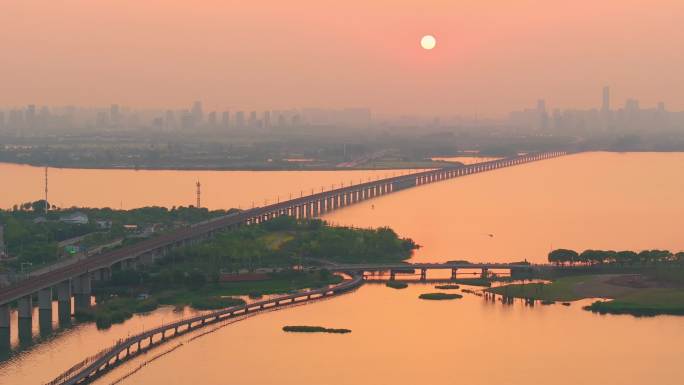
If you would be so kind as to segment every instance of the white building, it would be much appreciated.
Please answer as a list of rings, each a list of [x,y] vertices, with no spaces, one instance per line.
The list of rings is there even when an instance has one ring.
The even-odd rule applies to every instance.
[[[81,212],[74,212],[74,213],[62,215],[59,220],[61,222],[72,224],[88,224],[89,220],[87,215]]]

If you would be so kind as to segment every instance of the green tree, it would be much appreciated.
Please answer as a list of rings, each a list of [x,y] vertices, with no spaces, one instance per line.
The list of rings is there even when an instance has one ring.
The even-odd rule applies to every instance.
[[[550,252],[548,256],[548,260],[550,263],[561,264],[569,263],[572,264],[577,261],[579,256],[577,252],[573,250],[565,249],[557,249]]]

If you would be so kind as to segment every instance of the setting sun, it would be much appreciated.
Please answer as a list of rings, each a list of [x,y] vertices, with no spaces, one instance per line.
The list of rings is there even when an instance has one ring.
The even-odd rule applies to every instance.
[[[420,44],[422,48],[426,50],[430,50],[434,48],[436,45],[436,38],[432,35],[426,35],[421,38]]]

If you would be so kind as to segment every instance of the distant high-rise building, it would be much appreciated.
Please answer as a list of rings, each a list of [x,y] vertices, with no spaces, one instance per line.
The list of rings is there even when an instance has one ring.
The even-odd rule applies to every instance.
[[[24,112],[20,109],[14,109],[9,111],[8,122],[7,124],[9,129],[16,130],[21,130],[24,125]]]
[[[230,125],[230,115],[229,111],[225,111],[222,113],[221,124],[223,128],[228,128]]]
[[[542,130],[546,130],[548,127],[548,114],[546,110],[546,104],[544,99],[539,99],[537,103],[538,123],[538,129]]]
[[[625,110],[629,112],[637,111],[640,109],[639,105],[639,101],[635,99],[627,99],[625,103]]]
[[[546,107],[545,100],[543,99],[539,99],[537,102],[537,108],[538,112],[543,113],[541,112],[546,112]]]
[[[116,128],[120,126],[121,122],[121,117],[120,108],[118,104],[112,104],[111,106],[110,104],[109,114],[109,118],[111,126]]]
[[[237,128],[244,128],[245,124],[245,118],[244,111],[237,111],[235,115],[235,124]]]
[[[152,128],[155,130],[160,131],[164,129],[164,118],[162,117],[155,117],[152,121]]]
[[[25,120],[27,127],[32,129],[37,127],[36,126],[36,106],[32,104],[28,105],[26,111],[25,116]]]
[[[198,126],[203,123],[203,118],[204,120],[203,113],[202,102],[200,101],[195,101],[192,108],[191,112],[194,122],[195,125]]]
[[[0,130],[4,129],[5,127],[5,115],[4,111],[0,111]]]
[[[216,113],[217,112],[213,111],[209,113],[208,116],[207,121],[208,119],[208,124],[211,128],[215,128],[216,126],[217,121],[216,117]]]
[[[601,110],[604,112],[609,112],[610,110],[610,88],[609,86],[605,86],[603,87],[602,100],[602,105]]]
[[[267,111],[264,112],[263,119],[263,126],[266,128],[270,128],[271,124],[271,112],[267,110]]]
[[[181,116],[181,127],[184,131],[185,130],[191,129],[195,127],[195,120],[193,114],[187,111],[183,111],[182,115]]]
[[[108,115],[106,111],[99,111],[97,112],[96,121],[96,128],[99,129],[104,129],[108,127],[109,123]]]
[[[174,112],[173,110],[167,110],[165,113],[164,125],[167,130],[173,130],[177,129],[177,124]]]
[[[256,111],[251,111],[249,116],[249,120],[248,123],[249,127],[253,128],[257,127],[257,115]]]

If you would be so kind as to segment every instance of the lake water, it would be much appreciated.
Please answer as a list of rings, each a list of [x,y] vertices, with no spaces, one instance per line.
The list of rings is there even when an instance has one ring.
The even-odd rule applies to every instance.
[[[409,172],[380,170],[375,171],[221,171],[129,170],[73,169],[61,169],[49,168],[48,173],[48,201],[60,207],[105,207],[129,209],[145,206],[187,206],[196,204],[196,181],[201,182],[201,206],[211,209],[247,208],[290,198],[308,194],[313,190],[320,192],[321,188],[330,189],[333,184],[337,189],[342,184],[357,183],[371,179],[382,178]],[[0,208],[11,208],[14,204],[44,199],[44,169],[39,167],[0,163]]]
[[[435,302],[418,300],[418,294],[435,291],[430,285],[416,284],[404,290],[393,290],[378,284],[367,284],[354,293],[304,306],[257,315],[187,343],[126,379],[124,384],[352,384],[470,383],[475,384],[681,384],[678,364],[684,354],[684,318],[665,316],[650,318],[597,315],[581,310],[584,300],[567,307],[561,305],[526,307],[520,301],[508,306],[467,294],[462,300]],[[340,210],[325,217],[332,222],[360,226],[390,226],[424,246],[414,255],[414,260],[444,261],[452,259],[487,261],[529,260],[542,263],[549,248],[684,249],[684,233],[680,223],[684,213],[684,178],[684,154],[626,153],[586,153],[450,180],[395,193]],[[93,324],[79,326],[0,365],[0,385],[38,384],[50,379],[77,362],[130,333],[184,316],[165,308],[98,332]],[[196,171],[117,171],[59,170],[54,173],[68,204],[111,205],[117,195],[128,196],[130,207],[153,201],[131,193],[126,186],[142,172],[143,195],[162,194],[164,205],[192,203]],[[341,179],[337,173],[248,173],[216,172],[209,185],[220,185],[231,198],[218,196],[206,204],[226,208],[249,196],[227,180],[252,181],[246,189],[266,196],[300,188],[296,183],[308,186]],[[100,198],[91,196],[95,187],[68,189],[69,183],[59,182],[60,171],[77,181],[92,173],[109,175],[98,180],[110,189]],[[316,325],[353,329],[349,335],[287,334],[281,331],[282,326],[295,324]],[[25,170],[39,180],[35,186],[22,185],[11,188],[26,192],[8,200],[3,190],[0,205],[7,206],[40,185],[41,169],[3,165],[0,174],[11,168],[17,177]],[[175,346],[175,341],[111,372],[97,383],[109,384],[155,355]],[[270,174],[280,174],[282,185],[268,183]],[[352,172],[344,177],[361,178],[373,173]]]
[[[326,301],[260,315],[228,326],[184,345],[160,359],[153,361],[120,384],[191,384],[220,385],[231,383],[247,385],[280,384],[315,384],[338,385],[373,384],[561,384],[565,385],[590,384],[612,385],[682,384],[678,366],[684,351],[683,320],[675,317],[639,318],[628,316],[600,316],[581,310],[582,301],[569,307],[560,305],[525,307],[522,302],[506,305],[466,294],[463,299],[451,301],[427,301],[418,299],[419,294],[435,291],[430,285],[415,284],[404,290],[394,290],[379,284],[366,284],[356,292]],[[281,328],[286,325],[314,325],[352,329],[352,334],[343,335],[284,333]],[[109,384],[141,365],[140,359],[132,361],[101,379],[98,383]]]

